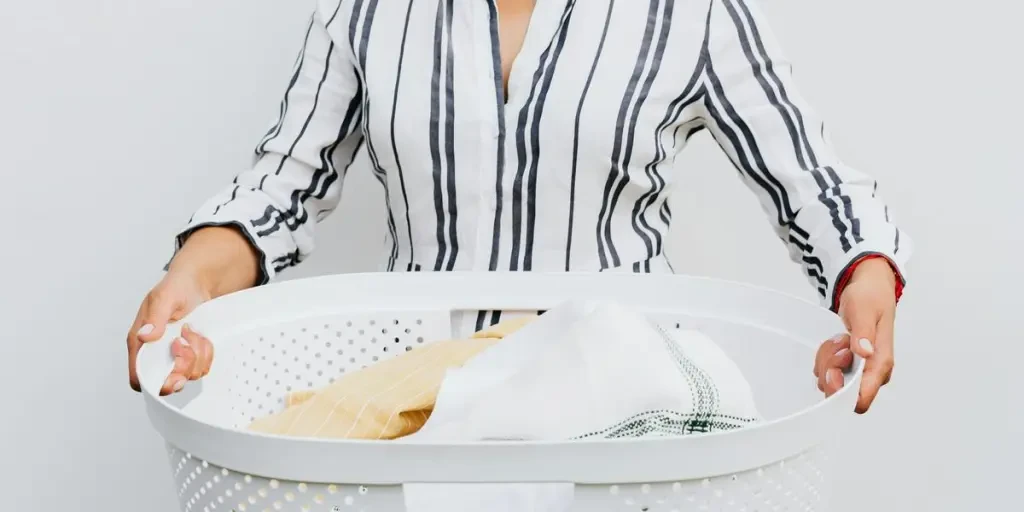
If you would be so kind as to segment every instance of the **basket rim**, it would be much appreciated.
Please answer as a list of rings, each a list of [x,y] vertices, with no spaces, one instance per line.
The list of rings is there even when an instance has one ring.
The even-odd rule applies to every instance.
[[[816,447],[851,415],[865,362],[858,357],[841,390],[829,397],[785,416],[733,431],[653,439],[592,439],[567,442],[535,441],[495,441],[438,443],[300,438],[229,429],[195,420],[159,396],[159,386],[170,367],[169,344],[178,334],[178,324],[169,327],[160,341],[146,344],[137,357],[144,400],[151,423],[169,444],[218,466],[256,476],[290,481],[378,485],[437,482],[569,482],[599,484],[682,481],[737,473],[776,463]],[[639,274],[508,272],[450,272],[442,273],[373,273],[339,274],[280,282],[227,295],[205,303],[182,321],[237,325],[240,318],[259,316],[264,324],[347,311],[503,309],[546,309],[573,297],[636,293],[628,302],[646,304],[645,311],[694,314],[671,306],[697,301],[707,305],[702,315],[780,332],[804,344],[817,343],[831,335],[824,326],[843,326],[834,313],[807,300],[766,287],[708,277]],[[739,319],[732,314],[713,314],[713,303],[728,304],[753,316]],[[280,311],[282,293],[306,298]],[[806,325],[775,325],[781,317],[806,319]],[[389,294],[391,289],[403,291],[401,299]],[[336,461],[357,460],[358,464],[340,464]]]

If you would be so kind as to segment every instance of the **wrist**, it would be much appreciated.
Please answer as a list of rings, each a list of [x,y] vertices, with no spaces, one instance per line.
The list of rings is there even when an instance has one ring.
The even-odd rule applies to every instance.
[[[181,241],[181,248],[168,265],[168,273],[185,278],[193,282],[207,298],[214,298],[254,286],[258,276],[259,257],[256,250],[239,230],[232,226],[205,226],[183,235]]]
[[[872,281],[880,281],[885,283],[894,290],[898,281],[894,270],[891,264],[886,258],[879,256],[868,256],[861,260],[852,271],[849,282],[850,283],[869,280]]]
[[[869,282],[882,283],[894,292],[894,301],[898,302],[902,295],[904,287],[904,280],[895,264],[887,257],[879,253],[866,253],[851,262],[840,277],[836,285],[831,310],[838,311],[843,293],[848,286],[855,282]]]

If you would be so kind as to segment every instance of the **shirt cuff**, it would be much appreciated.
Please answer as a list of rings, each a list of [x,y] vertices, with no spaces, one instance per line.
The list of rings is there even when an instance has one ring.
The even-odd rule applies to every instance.
[[[843,269],[835,286],[831,306],[832,312],[838,312],[843,291],[850,281],[855,271],[859,265],[866,261],[874,259],[882,259],[886,260],[893,272],[896,279],[894,293],[895,298],[898,303],[902,296],[906,283],[906,279],[898,264],[893,257],[879,252],[862,252],[852,259],[848,265]]]

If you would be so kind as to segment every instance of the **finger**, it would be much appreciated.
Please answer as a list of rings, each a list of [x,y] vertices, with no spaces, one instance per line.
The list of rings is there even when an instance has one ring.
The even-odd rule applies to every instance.
[[[881,388],[889,381],[894,365],[892,332],[893,331],[891,315],[885,315],[885,319],[880,322],[877,329],[877,341],[874,355],[866,361],[864,374],[862,381],[857,405],[855,410],[859,413],[864,413],[870,408]]]
[[[823,373],[833,355],[840,350],[849,347],[849,336],[845,333],[840,333],[820,344],[815,357],[815,363],[813,372],[815,377],[824,378]]]
[[[137,334],[139,329],[143,323],[142,319],[146,314],[146,304],[144,303],[140,308],[134,321],[126,337],[128,353],[128,363],[130,387],[136,391],[140,391],[141,387],[137,376],[136,365],[136,357],[141,344]]]
[[[851,350],[858,355],[864,358],[869,358],[875,353],[876,331],[882,313],[876,308],[862,303],[854,305],[847,310],[845,319],[850,330]]]
[[[141,325],[136,332],[139,341],[145,343],[159,340],[164,334],[168,322],[172,321],[177,319],[177,313],[180,308],[179,301],[165,296],[162,292],[155,290],[146,298],[145,313],[141,319]]]
[[[164,385],[161,390],[162,394],[177,392],[181,390],[191,374],[196,359],[196,355],[189,343],[182,338],[178,338],[171,343],[171,353],[174,358],[174,366],[170,374],[165,381]]]
[[[183,324],[181,330],[182,336],[190,345],[195,353],[195,363],[193,364],[192,371],[188,376],[191,379],[197,379],[205,376],[209,371],[213,357],[213,345],[206,337],[192,329],[189,325]]]
[[[844,383],[844,376],[841,370],[838,368],[833,367],[826,370],[825,375],[826,375],[824,387],[824,391],[827,398],[843,388]]]

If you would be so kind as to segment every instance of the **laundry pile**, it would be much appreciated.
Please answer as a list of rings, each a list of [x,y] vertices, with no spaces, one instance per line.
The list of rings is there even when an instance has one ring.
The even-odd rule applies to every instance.
[[[667,332],[641,314],[616,303],[587,301],[565,303],[544,313],[505,321],[462,340],[438,341],[344,376],[321,390],[289,395],[286,410],[257,420],[249,427],[255,431],[292,436],[361,439],[389,439],[395,442],[426,443],[496,440],[541,441],[682,436],[736,429],[760,421],[750,387],[735,363],[710,339],[696,330]],[[572,501],[572,484],[406,484],[406,503],[411,512],[468,510],[552,512],[565,510]]]

